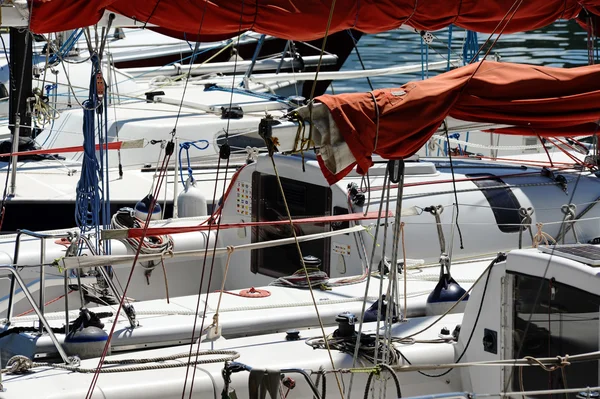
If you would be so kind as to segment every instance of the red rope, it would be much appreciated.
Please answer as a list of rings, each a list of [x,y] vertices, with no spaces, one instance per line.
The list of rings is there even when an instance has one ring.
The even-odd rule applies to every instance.
[[[582,161],[572,154],[570,153],[560,146],[559,146],[554,143],[556,147],[570,158],[577,164],[581,166],[590,167],[592,167],[592,165],[588,164],[583,161]],[[579,152],[576,150],[570,145],[559,138],[557,137],[553,137],[552,139],[557,141],[575,152]]]
[[[476,177],[469,177],[458,179],[432,180],[432,181],[409,183],[405,183],[403,187],[408,187],[440,184],[456,182],[461,182],[490,179],[490,176],[480,176]],[[492,176],[495,178],[518,177],[532,175],[537,175],[541,172],[536,171],[535,172],[517,173],[513,174],[497,175]],[[383,186],[375,186],[365,191],[379,191],[383,189]],[[563,168],[558,168],[554,170],[558,171],[572,169],[571,167],[567,167]],[[397,185],[391,185],[390,188],[397,188]]]
[[[135,254],[131,270],[129,274],[127,282],[123,291],[122,297],[115,315],[115,319],[113,323],[104,348],[90,386],[86,395],[86,399],[90,399],[97,383],[103,363],[107,355],[117,322],[121,312],[126,296],[127,291],[131,282],[132,278],[143,244],[144,234],[141,238]],[[150,205],[148,215],[144,225],[144,232],[148,229],[152,214],[151,210],[155,207],[160,189],[166,177],[167,166],[169,163],[172,153],[170,154],[165,154],[160,170],[156,186],[154,190],[152,201]]]
[[[43,149],[24,151],[12,153],[4,153],[0,154],[0,157],[17,156],[50,154],[65,153],[80,152],[84,151],[83,146],[73,146],[71,147],[63,147],[59,148]],[[118,141],[102,145],[96,143],[96,150],[100,150],[101,146],[103,150],[121,150],[123,143],[122,141]]]
[[[345,222],[376,219],[378,215],[378,211],[371,211],[365,215],[362,213],[356,213],[330,216],[303,218],[293,220],[294,224],[312,224],[316,223],[323,224],[339,222]],[[170,235],[174,234],[205,231],[210,230],[212,225],[201,225],[194,226],[149,228],[145,233],[150,236]],[[289,225],[289,220],[278,220],[276,221],[270,221],[248,222],[220,224],[219,229],[223,230],[226,229],[250,227],[270,226]],[[132,228],[128,230],[128,238],[136,238],[141,236],[145,231],[140,228]],[[393,216],[391,211],[388,216]]]
[[[549,165],[553,167],[548,161],[542,161],[530,159],[523,160],[519,159],[508,158],[494,157],[483,156],[479,156],[476,158],[504,161],[508,163],[514,163],[518,165],[527,165],[537,167]],[[560,162],[553,162],[554,165],[561,165],[567,167],[572,167],[576,165],[574,163]],[[461,157],[464,158],[470,159],[470,157]],[[461,158],[460,156],[456,158]]]
[[[65,294],[63,294],[58,297],[48,301],[43,304],[46,306],[51,304],[65,297]],[[24,316],[33,312],[34,310],[33,308],[20,314],[15,317],[19,317]],[[67,293],[69,294],[75,291],[73,290],[71,290]]]

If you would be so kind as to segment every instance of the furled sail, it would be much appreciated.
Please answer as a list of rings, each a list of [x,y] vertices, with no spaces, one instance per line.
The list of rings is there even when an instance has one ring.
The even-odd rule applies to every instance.
[[[77,28],[97,23],[105,12],[113,12],[139,22],[189,34],[188,38],[196,38],[233,36],[248,30],[293,40],[311,40],[323,37],[326,33],[332,0],[151,0],[31,0],[33,4],[31,16],[31,30],[37,34]],[[559,19],[574,19],[584,10],[592,14],[600,10],[600,0],[426,0],[337,0],[329,30],[330,33],[352,28],[367,33],[374,33],[392,30],[402,25],[408,25],[419,30],[437,30],[452,24],[477,32],[501,32],[508,33],[537,29],[550,24]]]
[[[399,88],[375,90],[371,92],[318,96],[312,114],[315,141],[320,147],[320,163],[326,178],[332,184],[340,179],[357,164],[359,173],[365,173],[372,164],[371,155],[377,154],[387,159],[407,158],[422,147],[448,116],[464,121],[497,123],[512,127],[495,131],[501,133],[545,136],[588,135],[597,133],[600,116],[600,64],[568,69],[485,61],[468,65],[423,81],[410,82]],[[309,117],[308,106],[298,111],[305,119]]]

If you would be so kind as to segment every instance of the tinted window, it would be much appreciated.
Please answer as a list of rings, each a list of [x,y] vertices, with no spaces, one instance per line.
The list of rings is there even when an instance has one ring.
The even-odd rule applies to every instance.
[[[518,211],[521,206],[519,202],[510,189],[500,178],[490,174],[470,174],[465,176],[471,178],[475,177],[480,178],[472,181],[478,187],[479,187],[489,203],[492,210],[499,229],[505,233],[511,233],[520,231],[521,218]]]
[[[331,188],[296,181],[291,179],[281,178],[283,189],[292,218],[301,218],[331,215]],[[253,204],[252,211],[253,221],[267,221],[288,220],[287,214],[282,196],[275,176],[254,172],[253,177],[252,198]],[[290,275],[302,268],[296,244],[285,245],[252,251],[252,272],[259,273],[274,277]],[[292,230],[289,224],[254,227],[252,233],[252,242],[260,242],[293,237]],[[329,274],[329,261],[330,239],[321,239],[305,242],[300,244],[303,256],[312,255],[322,260],[321,270]],[[317,223],[313,224],[295,224],[294,228],[297,236],[312,234],[329,231],[330,227],[328,223]]]
[[[513,345],[513,358],[534,357],[550,357],[579,354],[598,350],[600,298],[584,291],[550,280],[529,276],[514,274]],[[522,379],[525,390],[538,390],[556,388],[598,386],[598,360],[587,362],[573,363],[564,369],[566,378],[564,378],[560,369],[549,373],[538,367],[523,367]],[[518,368],[515,368],[512,377],[514,390],[520,391],[521,380]],[[575,398],[575,394],[569,396]]]

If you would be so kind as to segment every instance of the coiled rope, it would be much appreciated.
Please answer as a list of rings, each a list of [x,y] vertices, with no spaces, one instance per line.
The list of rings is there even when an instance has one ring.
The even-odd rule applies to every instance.
[[[36,367],[47,367],[81,373],[108,373],[131,372],[147,370],[174,368],[192,365],[216,363],[222,363],[235,360],[241,356],[238,352],[230,350],[207,350],[196,353],[182,353],[161,357],[137,359],[104,360],[103,365],[136,365],[134,366],[102,368],[83,368],[78,365],[72,365],[58,364],[46,362],[34,362],[26,356],[18,355],[11,357],[7,363],[7,368],[0,369],[0,373],[22,374]],[[207,359],[199,359],[191,360],[191,356],[220,356],[222,357]],[[188,358],[187,362],[164,363],[162,362],[173,361],[184,358]]]

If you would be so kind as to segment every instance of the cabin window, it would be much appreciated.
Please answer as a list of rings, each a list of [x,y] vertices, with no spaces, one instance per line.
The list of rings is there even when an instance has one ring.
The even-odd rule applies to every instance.
[[[599,350],[599,318],[600,298],[582,290],[547,279],[511,273],[513,280],[513,299],[512,358],[521,358],[529,356],[538,358],[580,354]],[[520,391],[522,381],[524,390],[537,390],[593,386],[597,386],[599,381],[598,361],[573,363],[565,368],[565,379],[560,369],[550,373],[538,367],[523,367],[521,379],[518,368],[514,368],[511,376],[513,390]],[[574,393],[571,397],[576,398]]]
[[[9,95],[8,91],[4,83],[0,83],[0,100],[4,100],[8,99]]]
[[[482,192],[486,198],[491,208],[495,218],[496,223],[501,232],[508,233],[519,232],[520,228],[521,220],[519,213],[520,203],[506,183],[499,178],[491,174],[467,174],[467,178],[477,178],[473,182]]]
[[[330,187],[325,187],[285,178],[280,178],[292,218],[302,218],[331,215],[331,191]],[[288,220],[284,202],[275,176],[255,172],[253,176],[252,199],[253,203],[252,212],[253,221],[273,221]],[[256,250],[252,251],[251,271],[273,277],[279,277],[289,275],[302,268],[296,245],[295,243],[287,245]],[[260,242],[285,238],[293,237],[292,231],[289,224],[262,226],[252,228],[252,242]],[[321,269],[329,275],[329,263],[330,239],[320,239],[306,242],[300,244],[303,256],[312,255],[322,260]],[[330,230],[330,226],[327,222],[313,224],[298,224],[294,225],[297,236],[326,232]]]

